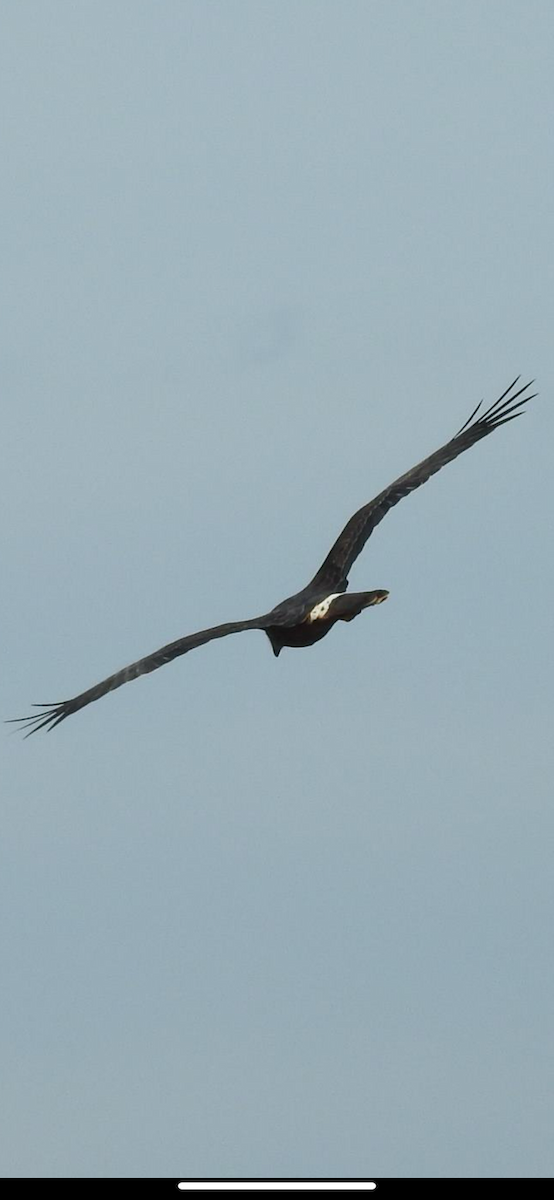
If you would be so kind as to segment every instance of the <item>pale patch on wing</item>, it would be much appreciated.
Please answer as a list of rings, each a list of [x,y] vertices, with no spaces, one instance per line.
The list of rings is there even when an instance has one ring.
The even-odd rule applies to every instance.
[[[333,593],[320,602],[311,610],[306,619],[307,622],[311,623],[326,616],[329,610],[331,604],[334,599],[339,597],[342,593]]]

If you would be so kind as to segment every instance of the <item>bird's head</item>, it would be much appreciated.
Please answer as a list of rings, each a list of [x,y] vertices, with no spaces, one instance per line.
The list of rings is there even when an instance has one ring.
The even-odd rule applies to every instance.
[[[386,600],[389,595],[389,590],[379,589],[367,594],[372,598],[368,600],[368,606],[371,605],[379,604]]]

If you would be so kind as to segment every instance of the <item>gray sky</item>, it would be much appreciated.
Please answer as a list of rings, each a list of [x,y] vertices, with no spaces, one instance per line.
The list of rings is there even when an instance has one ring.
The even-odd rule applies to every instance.
[[[553,1174],[552,602],[554,237],[553,7],[546,2],[342,1],[20,0],[4,5],[0,41],[3,180],[1,273],[3,658],[0,713],[17,717],[35,702],[70,697],[126,663],[197,627],[263,612],[308,581],[353,510],[453,434],[482,395],[493,401],[519,371],[541,388],[526,415],[465,455],[387,516],[355,566],[352,587],[389,587],[390,600],[309,650],[274,656],[261,633],[216,642],[95,704],[48,735],[3,737],[2,761],[2,1174],[49,1176],[537,1176]]]

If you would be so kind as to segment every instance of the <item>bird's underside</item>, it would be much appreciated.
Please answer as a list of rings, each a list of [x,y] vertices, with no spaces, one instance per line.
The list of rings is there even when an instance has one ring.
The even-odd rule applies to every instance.
[[[448,463],[495,429],[520,415],[522,407],[535,396],[528,393],[531,383],[515,391],[519,376],[495,403],[482,413],[480,403],[459,432],[446,444],[396,480],[350,518],[311,582],[301,591],[283,601],[268,613],[249,620],[226,623],[181,638],[120,670],[72,699],[47,705],[35,705],[40,711],[33,716],[14,719],[27,729],[26,737],[42,728],[52,729],[70,715],[129,681],[154,670],[197,647],[231,634],[251,630],[261,630],[266,633],[277,657],[283,647],[307,647],[322,639],[337,621],[350,621],[366,608],[381,603],[389,594],[383,589],[345,595],[350,570],[372,532],[390,509]]]
[[[268,624],[263,627],[271,643],[276,658],[283,647],[306,647],[314,644],[325,636],[337,621],[350,621],[367,607],[378,604],[385,600],[389,593],[385,590],[375,590],[365,593],[339,593],[324,597],[314,605],[307,617],[294,625],[280,624]]]

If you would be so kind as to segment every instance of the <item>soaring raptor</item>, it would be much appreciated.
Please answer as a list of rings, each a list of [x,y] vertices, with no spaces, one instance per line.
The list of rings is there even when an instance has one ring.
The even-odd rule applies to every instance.
[[[28,729],[27,736],[42,728],[51,729],[75,712],[131,680],[148,673],[212,640],[247,630],[264,630],[277,657],[284,647],[308,647],[325,636],[337,621],[350,621],[366,608],[380,603],[388,597],[388,591],[382,589],[346,594],[350,569],[373,531],[389,510],[404,497],[424,483],[445,465],[503,424],[519,416],[524,405],[537,394],[529,394],[530,383],[514,391],[519,381],[519,375],[500,398],[483,412],[480,403],[456,435],[443,446],[396,480],[352,516],[340,534],[318,571],[307,586],[263,615],[247,620],[226,623],[188,635],[169,644],[124,668],[71,699],[55,703],[32,706],[42,710],[33,716],[15,719]]]

